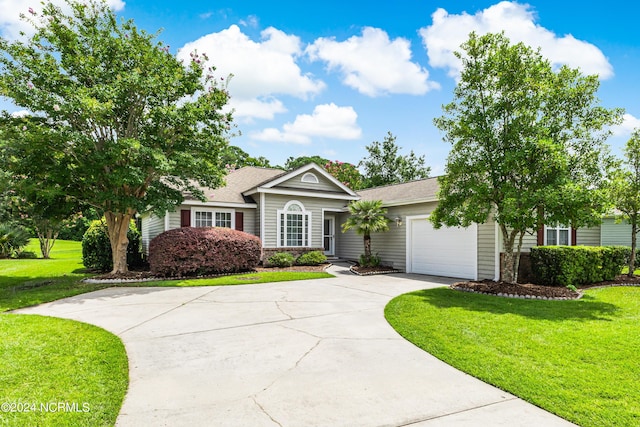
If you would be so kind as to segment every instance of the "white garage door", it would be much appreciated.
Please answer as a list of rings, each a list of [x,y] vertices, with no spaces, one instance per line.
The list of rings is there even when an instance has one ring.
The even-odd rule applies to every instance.
[[[473,225],[467,228],[445,228],[435,229],[426,217],[410,219],[408,234],[409,241],[407,247],[408,253],[408,260],[407,271],[415,273],[471,279],[477,279],[477,225]]]

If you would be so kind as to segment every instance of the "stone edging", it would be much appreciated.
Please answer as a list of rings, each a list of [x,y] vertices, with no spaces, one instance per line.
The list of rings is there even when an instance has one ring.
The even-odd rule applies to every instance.
[[[451,285],[449,287],[454,290],[464,292],[495,296],[503,297],[507,298],[524,299],[549,300],[575,300],[579,299],[583,296],[583,292],[580,290],[578,290],[578,294],[575,298],[565,297],[551,297],[531,295],[523,295],[503,293],[498,293],[482,292],[464,288],[459,288],[455,286]]]
[[[349,266],[349,271],[354,274],[360,276],[367,276],[374,275],[389,274],[401,272],[398,270],[393,270],[375,271],[364,273],[360,273],[355,270],[354,269],[354,265]]]

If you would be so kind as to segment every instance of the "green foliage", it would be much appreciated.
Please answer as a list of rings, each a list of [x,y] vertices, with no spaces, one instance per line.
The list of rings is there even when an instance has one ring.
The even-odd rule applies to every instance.
[[[400,183],[418,179],[429,178],[430,167],[425,166],[425,156],[416,156],[412,150],[407,156],[398,154],[398,152],[401,148],[396,143],[396,137],[389,131],[382,143],[376,141],[365,147],[369,153],[369,156],[360,161],[359,166],[364,168],[364,188]]]
[[[284,166],[285,170],[290,171],[301,167],[306,165],[310,163],[314,163],[323,167],[330,161],[317,155],[313,156],[289,157],[286,161]]]
[[[105,272],[113,269],[112,251],[107,228],[104,220],[93,220],[82,239],[82,259],[85,267],[98,270]],[[129,266],[138,267],[144,264],[141,251],[141,236],[134,222],[131,221],[127,237],[129,241],[127,249],[127,262]]]
[[[303,254],[298,257],[295,261],[296,265],[316,266],[325,263],[327,260],[327,258],[322,251],[311,251]]]
[[[323,166],[330,174],[344,185],[353,190],[357,190],[364,187],[364,178],[354,164],[338,161],[329,161]]]
[[[526,232],[533,233],[542,224],[560,223],[578,227],[598,224],[608,205],[604,185],[607,170],[615,163],[605,142],[610,133],[610,125],[621,122],[622,110],[601,108],[596,93],[599,86],[598,76],[584,76],[577,70],[564,66],[554,72],[549,61],[523,43],[513,44],[502,34],[488,34],[480,37],[473,32],[456,55],[463,62],[463,69],[451,103],[443,106],[443,115],[433,121],[444,134],[444,140],[452,144],[443,176],[438,178],[440,202],[430,218],[435,226],[467,226],[473,223],[483,223],[493,217],[500,227],[504,244],[503,252],[510,254],[520,251],[517,242]],[[517,258],[513,257],[505,267],[505,280],[515,283]]]
[[[625,157],[624,168],[619,168],[612,173],[608,188],[610,197],[614,207],[620,214],[618,219],[627,221],[631,226],[631,251],[628,261],[629,271],[628,275],[633,276],[634,265],[637,265],[637,258],[636,254],[637,246],[637,234],[640,230],[640,129],[635,129],[627,143],[624,150]]]
[[[382,201],[378,200],[360,200],[351,202],[348,207],[351,216],[342,224],[342,233],[354,228],[356,233],[364,236],[364,256],[368,258],[372,257],[371,250],[371,233],[384,232],[389,231],[389,224],[390,220],[386,216],[386,209],[382,207]]]
[[[25,228],[15,224],[0,224],[0,258],[17,257],[19,256],[23,249],[29,242],[30,236],[28,232]]]
[[[120,21],[105,2],[97,0],[83,1],[67,0],[68,6],[61,8],[46,2],[41,16],[29,21],[35,26],[36,33],[25,41],[0,39],[0,95],[11,99],[14,104],[33,113],[34,117],[20,118],[5,117],[1,139],[10,143],[0,143],[1,157],[11,159],[10,170],[21,170],[34,179],[46,172],[47,180],[42,181],[42,191],[55,190],[79,202],[94,207],[105,214],[110,232],[122,243],[126,233],[118,233],[117,224],[127,224],[136,213],[149,210],[163,212],[181,203],[185,191],[200,199],[205,198],[200,186],[216,187],[222,184],[225,171],[220,165],[221,154],[228,145],[227,137],[232,125],[232,114],[223,111],[229,97],[225,82],[217,78],[207,56],[194,51],[188,64],[178,60],[156,36],[138,29],[131,20]],[[126,245],[118,244],[113,246],[118,272],[126,271]],[[23,167],[28,163],[39,168]]]
[[[361,254],[359,258],[359,265],[363,267],[376,267],[380,266],[381,262],[381,259],[377,254],[373,255],[374,254],[369,255]]]
[[[86,209],[85,211],[78,213],[63,221],[58,234],[58,239],[65,240],[82,241],[84,235],[93,220],[100,219],[94,209]]]
[[[294,264],[295,258],[291,253],[285,252],[277,252],[267,259],[267,266],[279,267],[280,268],[290,267]]]
[[[220,166],[230,170],[238,169],[247,166],[263,167],[267,168],[271,167],[269,160],[262,156],[255,158],[251,156],[239,147],[230,145],[225,148],[221,155]]]
[[[607,280],[612,280],[621,273],[629,254],[629,248],[622,246],[591,247],[587,246],[541,246],[531,248],[531,264],[536,283],[553,286],[577,286],[595,283]]]

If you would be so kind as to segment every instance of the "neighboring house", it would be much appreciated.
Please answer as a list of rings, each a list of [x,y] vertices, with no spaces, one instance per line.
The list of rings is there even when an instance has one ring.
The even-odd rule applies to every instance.
[[[247,167],[231,172],[226,178],[226,186],[215,190],[205,189],[206,203],[188,197],[175,212],[167,212],[162,218],[147,213],[141,217],[143,247],[147,252],[149,240],[164,231],[183,226],[224,226],[244,231],[261,237],[265,257],[280,251],[299,253],[311,250],[322,250],[327,256],[356,260],[363,251],[363,238],[352,230],[341,234],[341,226],[349,216],[346,205],[353,200],[381,200],[391,221],[389,232],[372,234],[372,252],[380,256],[384,264],[406,272],[473,279],[498,279],[500,275],[501,234],[496,223],[491,220],[484,224],[475,224],[467,228],[445,228],[435,230],[427,218],[437,205],[438,184],[436,177],[364,190],[355,193],[316,164],[310,164],[290,172],[273,169]],[[608,216],[601,226],[574,230],[561,226],[548,226],[533,235],[525,235],[522,252],[527,253],[532,246],[561,244],[578,245],[630,245],[630,225],[616,222]]]

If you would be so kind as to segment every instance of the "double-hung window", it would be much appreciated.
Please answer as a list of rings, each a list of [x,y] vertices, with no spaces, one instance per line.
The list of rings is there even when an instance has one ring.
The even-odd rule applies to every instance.
[[[193,225],[196,227],[221,227],[232,228],[234,227],[233,220],[233,211],[224,211],[212,210],[206,209],[208,210],[197,210],[193,212]]]
[[[571,245],[571,228],[564,225],[559,224],[552,226],[547,226],[545,230],[545,245],[551,246],[558,245]]]
[[[284,209],[278,211],[278,247],[308,247],[310,243],[309,231],[310,233],[310,221],[311,213],[306,211],[301,203],[295,201],[291,201],[285,205]]]

